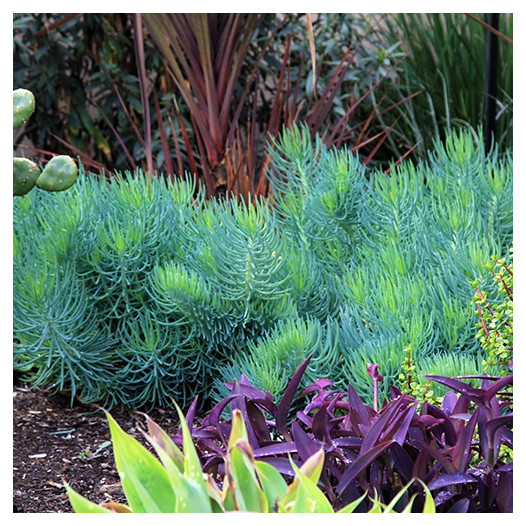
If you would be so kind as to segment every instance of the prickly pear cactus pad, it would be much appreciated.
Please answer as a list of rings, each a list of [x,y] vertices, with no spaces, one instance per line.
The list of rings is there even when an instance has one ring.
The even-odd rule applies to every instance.
[[[60,155],[54,157],[49,161],[36,181],[36,185],[43,190],[52,191],[62,191],[67,189],[73,185],[76,181],[78,172],[77,166],[71,157],[64,155]]]
[[[19,129],[30,117],[35,109],[35,99],[33,93],[28,90],[21,88],[13,91],[13,129]]]
[[[37,180],[41,173],[39,167],[33,162],[24,158],[14,158],[13,159],[13,196],[21,196],[27,194],[35,185]]]

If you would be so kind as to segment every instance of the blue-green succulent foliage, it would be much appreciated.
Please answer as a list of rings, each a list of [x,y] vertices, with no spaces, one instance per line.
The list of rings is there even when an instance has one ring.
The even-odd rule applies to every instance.
[[[423,164],[401,163],[389,172],[368,172],[348,150],[328,150],[301,128],[292,128],[270,146],[272,199],[251,204],[228,201],[205,201],[203,190],[194,186],[190,177],[173,182],[128,173],[109,183],[97,177],[81,175],[76,186],[61,194],[37,193],[14,199],[14,364],[31,382],[71,391],[85,401],[140,406],[170,403],[170,396],[186,404],[195,394],[220,396],[223,383],[244,373],[256,386],[278,395],[291,373],[310,354],[314,354],[304,382],[325,376],[345,386],[350,381],[365,398],[372,392],[367,363],[380,363],[384,390],[399,377],[404,347],[410,344],[422,374],[479,373],[481,360],[470,281],[485,278],[484,266],[493,254],[504,255],[512,241],[512,156],[494,152],[487,157],[466,133],[452,133]]]

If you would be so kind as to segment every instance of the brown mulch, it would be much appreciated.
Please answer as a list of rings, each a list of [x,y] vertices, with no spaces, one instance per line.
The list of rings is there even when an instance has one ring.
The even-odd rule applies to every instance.
[[[108,425],[104,413],[95,407],[78,403],[71,406],[70,397],[58,394],[52,395],[40,388],[31,389],[15,380],[13,391],[13,513],[73,513],[63,483],[64,481],[89,500],[99,503],[114,501],[125,502],[115,466]],[[128,410],[118,409],[111,414],[122,428],[144,444],[144,439],[138,429],[144,428],[144,418]],[[158,409],[147,413],[169,433],[175,433],[178,427],[177,412]]]

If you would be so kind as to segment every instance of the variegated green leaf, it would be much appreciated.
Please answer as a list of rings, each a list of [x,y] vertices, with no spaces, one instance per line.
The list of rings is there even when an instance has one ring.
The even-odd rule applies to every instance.
[[[133,512],[160,513],[173,513],[175,509],[175,497],[170,480],[166,471],[158,460],[141,445],[136,439],[124,432],[110,414],[106,413],[109,424],[114,450],[115,461],[125,495]]]
[[[70,502],[72,506],[75,513],[111,513],[111,511],[97,504],[93,503],[79,494],[69,486],[70,485],[65,484],[66,491]]]

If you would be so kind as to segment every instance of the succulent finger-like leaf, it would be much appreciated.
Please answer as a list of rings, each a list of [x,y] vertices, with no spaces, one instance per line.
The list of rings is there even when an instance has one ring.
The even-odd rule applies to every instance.
[[[41,174],[39,167],[33,162],[28,159],[15,157],[13,160],[13,196],[21,196],[27,194],[35,185],[37,180]]]

